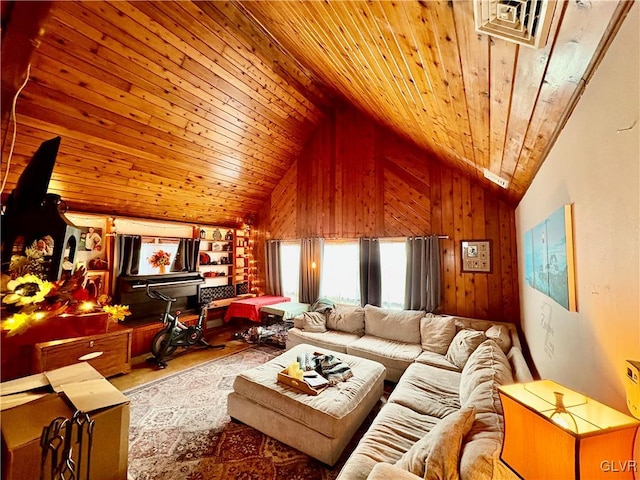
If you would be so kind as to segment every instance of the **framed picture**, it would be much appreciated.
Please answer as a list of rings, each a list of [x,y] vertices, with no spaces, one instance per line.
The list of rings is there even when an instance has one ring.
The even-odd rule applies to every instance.
[[[524,242],[525,270],[525,278],[528,285],[549,297],[566,309],[572,312],[577,312],[575,280],[575,269],[573,243],[573,234],[572,205],[568,204],[559,208],[547,218],[524,233]]]
[[[491,240],[462,240],[461,245],[462,272],[473,273],[491,273],[492,269],[491,260]]]

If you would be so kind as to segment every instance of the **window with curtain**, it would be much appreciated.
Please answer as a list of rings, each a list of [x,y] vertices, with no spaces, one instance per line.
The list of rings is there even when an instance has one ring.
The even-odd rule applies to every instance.
[[[280,247],[280,263],[282,287],[282,292],[283,296],[290,297],[292,302],[299,302],[299,284],[300,262],[300,244],[298,241],[292,242],[286,242],[282,241]]]
[[[404,308],[406,275],[406,249],[405,238],[396,240],[380,240],[381,287],[381,293],[382,299],[381,306],[384,308],[400,310]]]
[[[167,272],[171,271],[175,260],[179,244],[179,239],[170,239],[151,237],[143,237],[140,251],[140,255],[138,269],[138,274],[143,275],[150,275],[158,273],[158,269],[149,263],[149,258],[156,253],[161,251],[169,254],[169,264],[165,266]]]
[[[359,246],[357,241],[341,242],[325,241],[324,247],[320,296],[331,300],[337,303],[359,305],[360,301],[359,262]]]

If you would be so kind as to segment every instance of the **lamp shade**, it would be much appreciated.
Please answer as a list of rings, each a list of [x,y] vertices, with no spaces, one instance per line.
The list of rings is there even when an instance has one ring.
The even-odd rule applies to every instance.
[[[634,438],[640,422],[629,416],[549,380],[542,380],[533,382],[500,386],[499,391],[504,413],[505,431],[501,460],[522,478],[528,480],[609,479],[633,479],[640,466],[640,459],[633,459]]]

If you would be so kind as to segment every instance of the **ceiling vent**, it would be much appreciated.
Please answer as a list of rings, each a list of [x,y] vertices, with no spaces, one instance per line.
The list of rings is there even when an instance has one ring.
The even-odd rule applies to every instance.
[[[533,48],[541,48],[546,45],[553,12],[555,5],[555,0],[474,0],[475,27],[476,31]]]
[[[509,184],[509,180],[506,179],[492,172],[488,169],[484,167],[484,176],[491,181],[496,184],[505,189],[507,188]]]

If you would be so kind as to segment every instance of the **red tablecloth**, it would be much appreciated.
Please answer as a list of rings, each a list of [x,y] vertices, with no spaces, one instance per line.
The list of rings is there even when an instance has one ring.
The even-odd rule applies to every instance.
[[[284,302],[288,302],[291,300],[289,297],[264,295],[264,296],[256,297],[233,301],[229,305],[224,318],[225,321],[229,321],[231,318],[236,317],[247,318],[255,322],[260,322],[260,308],[264,306]]]

